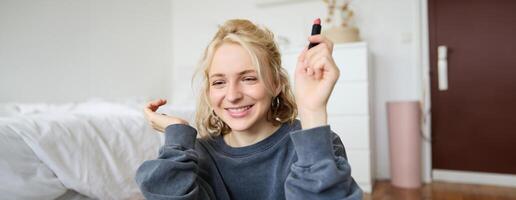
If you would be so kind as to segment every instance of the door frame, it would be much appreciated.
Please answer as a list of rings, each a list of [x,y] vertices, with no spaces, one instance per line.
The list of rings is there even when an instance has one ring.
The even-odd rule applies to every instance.
[[[421,100],[420,98],[422,113],[421,126],[421,130],[423,138],[422,143],[421,159],[422,172],[421,176],[424,183],[428,183],[432,182],[432,154],[431,137],[431,102],[430,75],[429,32],[429,25],[428,21],[429,17],[428,10],[428,0],[416,1],[416,6],[419,12],[416,29],[416,35],[418,43],[415,47],[419,50],[417,59],[421,68],[421,78],[422,82],[421,95]]]

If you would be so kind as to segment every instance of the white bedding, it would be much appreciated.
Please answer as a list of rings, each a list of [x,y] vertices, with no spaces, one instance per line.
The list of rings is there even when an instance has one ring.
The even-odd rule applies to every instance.
[[[34,104],[16,104],[4,105],[0,110],[0,179],[0,194],[8,199],[54,199],[61,196],[71,196],[70,189],[90,198],[99,199],[143,199],[134,181],[134,174],[137,168],[144,160],[156,158],[162,136],[151,129],[144,119],[141,110],[144,102],[134,102],[116,103],[101,101],[89,101],[89,102],[58,105]],[[163,112],[178,115],[191,121],[193,114],[193,109],[183,109],[179,110],[169,107]]]
[[[31,149],[26,144],[20,136],[11,131],[4,131],[4,128],[1,128],[0,135],[0,194],[7,199],[55,199],[65,193],[67,189],[47,166],[41,162]],[[0,119],[0,124],[5,124],[5,119]]]

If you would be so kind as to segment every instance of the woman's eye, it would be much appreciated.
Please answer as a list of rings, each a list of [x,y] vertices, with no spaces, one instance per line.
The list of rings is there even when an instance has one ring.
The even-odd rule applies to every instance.
[[[213,81],[212,84],[212,86],[215,86],[220,85],[224,83],[223,81]]]
[[[244,77],[244,79],[243,80],[247,82],[252,82],[257,81],[257,78],[255,77]]]

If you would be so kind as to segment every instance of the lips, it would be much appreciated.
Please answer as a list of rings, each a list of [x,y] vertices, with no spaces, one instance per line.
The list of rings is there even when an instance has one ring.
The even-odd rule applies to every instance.
[[[246,116],[250,111],[250,109],[254,106],[252,105],[246,105],[248,106],[233,107],[229,108],[225,108],[225,109],[231,117],[238,118]]]

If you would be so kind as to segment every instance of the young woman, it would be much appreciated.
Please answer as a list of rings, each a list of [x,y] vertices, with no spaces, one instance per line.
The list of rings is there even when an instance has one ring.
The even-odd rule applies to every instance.
[[[289,85],[288,77],[281,65],[280,55],[272,33],[267,29],[257,26],[250,21],[237,19],[228,21],[221,26],[204,53],[200,67],[203,73],[204,82],[197,109],[195,129],[182,119],[155,112],[159,107],[166,104],[166,100],[160,99],[148,103],[144,111],[147,119],[154,129],[165,133],[165,142],[157,159],[144,162],[137,171],[136,180],[144,196],[148,199],[274,199],[362,199],[362,192],[350,174],[351,171],[342,142],[327,124],[327,116],[326,105],[335,84],[339,76],[339,71],[332,57],[333,43],[319,35],[309,37],[310,42],[319,44],[309,50],[305,48],[299,56],[295,73],[295,101]],[[196,137],[199,132],[200,138]]]

